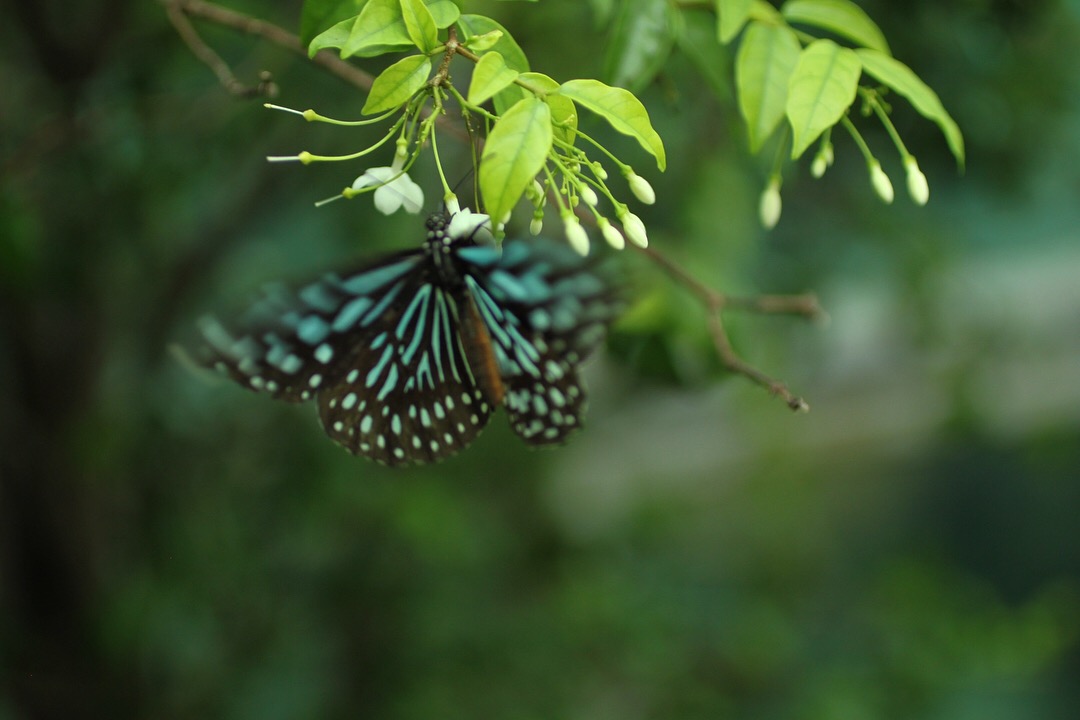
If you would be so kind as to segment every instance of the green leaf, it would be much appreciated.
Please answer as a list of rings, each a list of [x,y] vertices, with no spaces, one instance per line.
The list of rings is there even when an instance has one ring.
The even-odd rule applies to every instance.
[[[937,94],[916,75],[908,66],[892,57],[875,50],[862,49],[855,51],[865,72],[909,101],[920,114],[937,124],[943,132],[950,149],[962,169],[965,162],[965,152],[963,136],[957,124],[944,108]]]
[[[744,35],[737,55],[735,76],[740,110],[747,123],[751,151],[756,152],[773,132],[784,116],[787,105],[790,80],[800,56],[801,46],[795,33],[786,26],[752,22]]]
[[[347,43],[353,27],[356,21],[356,17],[352,17],[337,23],[332,27],[316,36],[311,42],[309,46],[309,57],[313,57],[319,50],[330,48],[343,48]]]
[[[431,72],[431,60],[423,55],[413,55],[402,59],[388,67],[374,81],[366,102],[362,110],[363,114],[371,115],[395,108],[407,102],[426,82]]]
[[[411,36],[402,12],[401,0],[369,0],[355,21],[347,43],[335,46],[341,47],[341,56],[345,58],[350,56],[371,57],[416,46]],[[459,13],[457,6],[450,0],[423,0],[437,28],[449,27],[457,20]]]
[[[496,223],[511,211],[525,190],[544,166],[552,144],[552,134],[550,110],[547,104],[537,98],[524,98],[499,119],[487,137],[482,155],[478,174],[480,187],[486,211]]]
[[[716,7],[718,19],[717,28],[717,38],[721,43],[726,44],[738,34],[749,17],[754,0],[716,0]]]
[[[513,70],[520,72],[527,72],[530,68],[525,54],[507,30],[497,22],[485,16],[465,14],[458,17],[457,24],[465,40],[497,30],[503,32],[502,37],[487,50],[482,52],[498,52],[504,59],[506,66]],[[483,54],[479,50],[477,54]]]
[[[619,132],[635,138],[644,149],[656,158],[658,167],[662,172],[666,167],[666,155],[661,138],[652,127],[647,111],[642,103],[631,93],[625,89],[608,86],[598,80],[581,79],[564,82],[560,87],[560,93],[607,120]]]
[[[520,73],[529,71],[528,61],[523,51],[506,29],[494,20],[484,16],[467,14],[460,17],[457,22],[459,28],[465,40],[497,30],[503,35],[486,50],[476,52],[481,55],[487,52],[497,52],[502,56],[507,67]],[[494,105],[497,113],[502,115],[525,96],[520,87],[512,86],[496,94],[494,98]]]
[[[341,49],[341,58],[353,56],[368,57],[376,56],[392,50],[410,47],[413,43],[408,35],[402,15],[399,0],[370,0],[356,19],[347,43]]]
[[[862,66],[858,57],[853,50],[841,47],[830,40],[817,40],[803,49],[790,80],[786,111],[793,130],[792,158],[797,159],[824,130],[836,124],[854,101]]]
[[[879,51],[887,55],[891,54],[886,39],[878,26],[859,6],[849,0],[790,0],[781,7],[782,16],[789,22],[810,25],[829,31],[846,38],[861,46]]]
[[[648,85],[662,68],[669,57],[674,41],[675,16],[673,8],[668,0],[626,0],[622,4],[614,28],[606,59],[605,75],[610,79],[611,84],[636,90]]]
[[[514,82],[518,77],[519,73],[507,67],[504,60],[498,52],[489,52],[481,56],[474,69],[467,97],[468,101],[478,105],[484,102]]]
[[[784,22],[781,16],[774,6],[764,0],[753,0],[748,16],[749,19],[767,23],[778,24]]]
[[[402,15],[408,36],[414,45],[424,53],[429,53],[439,45],[438,33],[433,16],[422,0],[399,0]]]
[[[300,30],[300,40],[305,45],[309,45],[318,34],[346,19],[353,20],[361,10],[366,0],[306,0],[303,5],[301,13]]]
[[[451,0],[424,0],[427,7],[433,18],[438,29],[445,29],[454,24],[460,16],[460,9],[456,3]]]
[[[572,100],[558,93],[559,83],[548,76],[537,72],[521,73],[520,79],[541,92],[541,97],[550,108],[554,134],[559,139],[568,143],[573,144],[575,140],[578,121],[577,109]]]

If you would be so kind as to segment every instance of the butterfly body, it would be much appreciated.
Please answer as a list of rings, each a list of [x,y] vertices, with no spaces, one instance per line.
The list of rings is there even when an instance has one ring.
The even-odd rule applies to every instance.
[[[555,241],[509,241],[501,247],[476,242],[472,235],[451,237],[447,215],[430,217],[427,236],[421,248],[389,255],[348,274],[330,274],[294,292],[272,287],[238,322],[227,327],[211,317],[200,323],[205,343],[200,361],[222,371],[248,389],[293,402],[315,399],[325,432],[350,451],[390,465],[439,461],[470,444],[500,405],[507,411],[512,429],[530,444],[558,443],[581,424],[586,399],[576,366],[602,340],[605,329],[620,309],[620,302],[597,266]]]

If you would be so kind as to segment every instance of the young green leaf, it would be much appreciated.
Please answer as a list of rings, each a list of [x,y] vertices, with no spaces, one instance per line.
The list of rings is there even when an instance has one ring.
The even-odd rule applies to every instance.
[[[422,0],[400,0],[401,12],[408,36],[414,45],[424,53],[429,53],[439,45],[438,32],[432,14]]]
[[[964,140],[959,127],[943,106],[937,94],[918,77],[908,66],[892,57],[877,51],[868,49],[860,49],[855,52],[865,72],[909,101],[918,112],[938,125],[944,134],[949,147],[961,168],[965,162]]]
[[[313,57],[319,50],[330,48],[343,48],[348,42],[353,27],[357,19],[356,17],[352,17],[337,23],[330,28],[316,36],[311,42],[309,46],[309,57]]]
[[[747,123],[751,151],[756,152],[773,132],[784,116],[786,110],[790,79],[799,59],[801,46],[794,32],[785,26],[752,22],[746,31],[737,54],[735,75],[740,110]]]
[[[669,0],[626,0],[622,5],[615,24],[605,63],[605,73],[612,84],[636,91],[649,84],[663,67],[669,56],[673,45],[677,18]]]
[[[416,91],[423,87],[431,72],[431,60],[423,55],[413,55],[402,59],[388,67],[375,80],[362,111],[363,114],[372,115],[398,107],[408,101]]]
[[[497,29],[502,32],[502,37],[490,47],[486,52],[498,52],[504,59],[506,66],[513,70],[520,72],[527,72],[530,68],[525,54],[517,43],[505,28],[490,18],[484,16],[467,14],[460,16],[457,20],[457,24],[465,40],[478,35],[483,35]]]
[[[382,54],[390,50],[407,48],[413,44],[408,35],[402,15],[399,0],[370,0],[358,16],[350,34],[348,41],[341,49],[342,58],[353,56],[370,57]]]
[[[497,223],[510,212],[528,186],[544,166],[552,144],[551,116],[548,105],[539,99],[529,97],[522,100],[512,107],[499,119],[487,137],[482,155],[478,174],[480,188],[487,212]]]
[[[580,79],[565,82],[560,87],[560,94],[570,98],[576,103],[605,118],[616,130],[637,140],[642,147],[656,158],[658,167],[662,172],[666,167],[666,155],[662,140],[653,128],[644,105],[631,93],[623,88],[611,87],[597,80]]]
[[[854,51],[840,46],[830,40],[817,40],[803,49],[790,80],[786,110],[793,132],[792,158],[796,160],[823,131],[837,123],[854,101],[862,65]]]
[[[749,16],[754,0],[716,0],[718,20],[717,29],[717,38],[721,43],[726,44],[735,37],[742,28]]]
[[[874,21],[857,5],[849,0],[790,0],[781,7],[782,16],[789,22],[810,25],[835,33],[852,41],[859,45],[876,50],[888,55],[890,51],[884,35]]]
[[[558,93],[559,83],[550,77],[541,73],[533,72],[520,74],[520,79],[543,93],[542,98],[550,107],[554,134],[559,139],[572,145],[575,140],[578,117],[576,107],[572,100]]]
[[[519,73],[507,67],[502,56],[496,52],[488,52],[481,56],[474,69],[467,97],[468,101],[478,105],[484,102],[517,80]]]

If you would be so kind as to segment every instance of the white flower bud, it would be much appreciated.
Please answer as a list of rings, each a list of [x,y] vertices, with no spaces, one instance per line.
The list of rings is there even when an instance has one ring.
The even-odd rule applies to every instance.
[[[594,162],[592,166],[594,174],[598,179],[602,181],[608,179],[608,174],[601,163],[597,161],[598,162]]]
[[[570,215],[564,218],[564,227],[567,239],[572,248],[582,256],[588,255],[589,249],[589,239],[585,230],[576,216]]]
[[[811,173],[814,178],[819,179],[824,175],[828,167],[828,163],[823,153],[818,153],[813,160],[811,167]]]
[[[632,171],[626,176],[631,191],[638,200],[644,204],[651,205],[655,203],[655,193],[652,187],[647,180]]]
[[[760,197],[759,206],[759,216],[761,224],[765,229],[769,230],[775,227],[780,219],[782,208],[782,204],[779,179],[774,177],[768,184]]]
[[[618,214],[618,218],[623,226],[623,230],[627,239],[636,245],[643,248],[648,246],[646,227],[639,217],[632,213],[624,209]]]
[[[869,163],[869,169],[873,186],[875,191],[886,204],[891,204],[894,198],[894,190],[891,182],[887,175],[881,167],[878,161],[874,160]]]
[[[531,236],[538,236],[542,232],[543,224],[543,215],[537,216],[534,215],[530,223],[529,229]]]
[[[614,227],[606,217],[600,216],[597,221],[597,225],[607,243],[617,250],[622,250],[625,246],[625,239],[618,229]]]
[[[909,194],[913,200],[917,205],[922,206],[926,204],[929,198],[929,189],[927,179],[920,169],[914,156],[909,155],[904,160],[905,169],[907,174],[907,185]]]
[[[593,207],[597,206],[598,200],[597,195],[589,185],[582,185],[579,191],[580,196],[586,205]]]

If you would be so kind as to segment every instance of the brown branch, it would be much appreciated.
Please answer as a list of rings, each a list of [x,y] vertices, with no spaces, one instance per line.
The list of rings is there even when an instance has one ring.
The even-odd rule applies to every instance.
[[[798,295],[766,295],[747,298],[729,295],[713,290],[699,281],[679,264],[651,248],[645,248],[641,251],[677,281],[697,296],[707,310],[709,327],[717,354],[722,363],[729,371],[742,375],[782,399],[789,408],[795,411],[806,412],[810,406],[800,397],[793,394],[784,383],[773,378],[747,363],[736,353],[730,342],[723,320],[722,314],[725,309],[735,309],[766,314],[784,314],[800,316],[810,320],[824,319],[825,314],[814,294],[810,293]]]
[[[235,87],[244,87],[235,78],[224,61],[202,41],[188,20],[188,16],[203,19],[248,34],[255,35],[307,58],[308,54],[299,37],[276,25],[200,0],[163,0],[169,17],[178,32],[199,59],[210,66],[229,93],[236,94]],[[374,79],[370,74],[341,59],[327,50],[322,50],[309,59],[344,81],[364,91],[370,91]]]
[[[696,295],[705,307],[709,318],[709,327],[719,359],[728,370],[743,376],[782,399],[794,411],[807,411],[810,407],[803,399],[793,394],[785,384],[769,376],[747,363],[734,351],[724,326],[722,314],[725,308],[757,313],[794,315],[810,320],[820,320],[826,316],[814,294],[790,295],[766,295],[751,297],[730,296],[704,285],[680,265],[652,248],[640,250],[679,283]],[[257,36],[307,57],[307,52],[297,36],[277,26],[201,0],[162,0],[173,25],[195,55],[213,70],[226,90],[235,95],[249,96],[275,90],[267,77],[255,89],[245,86],[237,80],[222,58],[204,43],[189,21],[187,16],[196,17]],[[372,76],[325,50],[315,54],[311,60],[346,82],[364,91],[370,91],[373,81]],[[444,65],[455,52],[464,53],[457,41],[448,44]],[[448,127],[454,135],[463,136],[456,127]],[[440,126],[446,126],[444,116],[439,118]]]

